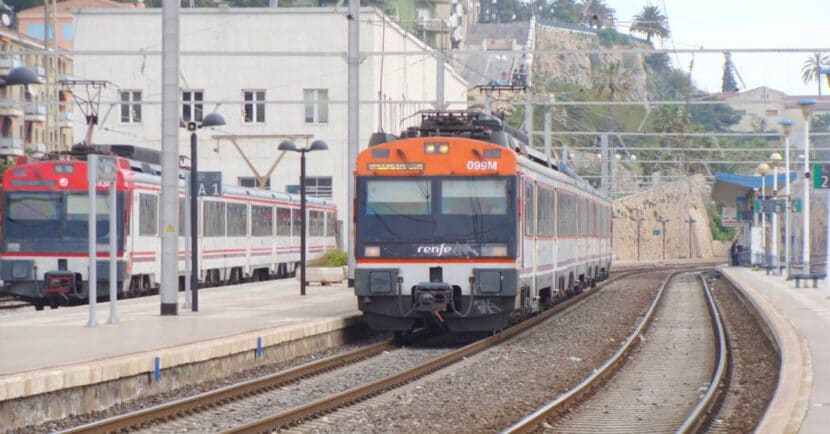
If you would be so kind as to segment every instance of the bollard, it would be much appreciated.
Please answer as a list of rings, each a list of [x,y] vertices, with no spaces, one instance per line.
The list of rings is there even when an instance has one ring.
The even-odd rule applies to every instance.
[[[261,358],[262,356],[262,338],[258,336],[257,341],[256,356],[257,358]]]
[[[160,372],[160,357],[155,357],[154,360],[154,381],[159,382],[161,377]]]

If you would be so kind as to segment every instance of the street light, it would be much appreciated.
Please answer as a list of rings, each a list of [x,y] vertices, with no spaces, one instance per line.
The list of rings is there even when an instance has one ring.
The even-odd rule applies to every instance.
[[[786,275],[789,276],[791,242],[790,225],[790,193],[790,149],[790,137],[791,128],[794,123],[792,120],[781,120],[779,123],[784,138],[785,152],[784,158],[785,162],[785,171],[786,175],[785,182],[785,203],[786,207],[785,212],[785,240],[784,244],[785,256],[784,255],[785,263]]]
[[[769,172],[769,165],[765,163],[759,163],[756,169],[756,175],[761,176],[761,193],[759,198],[761,215],[760,217],[761,237],[761,249],[763,256],[763,265],[767,266],[767,254],[766,231],[766,212],[764,212],[763,202],[767,196],[766,193],[765,177]]]
[[[214,112],[209,114],[204,117],[201,123],[191,121],[186,123],[187,130],[191,132],[190,142],[191,148],[190,196],[190,222],[191,226],[190,230],[191,240],[191,279],[190,283],[191,291],[191,308],[193,312],[198,312],[198,277],[199,273],[198,262],[198,172],[197,129],[201,128],[221,126],[226,124],[224,118],[219,114]]]
[[[300,235],[301,241],[300,272],[300,284],[302,297],[306,295],[306,204],[305,189],[306,175],[305,154],[312,151],[327,150],[328,146],[323,140],[314,140],[308,148],[299,148],[292,142],[288,141],[284,141],[279,144],[278,150],[283,151],[291,151],[301,153],[300,191],[301,233]]]
[[[42,84],[42,83],[37,74],[30,68],[24,66],[20,66],[10,70],[6,75],[0,77],[0,87],[19,85]]]
[[[804,120],[804,166],[803,203],[802,209],[803,217],[803,232],[802,253],[805,273],[810,273],[810,222],[809,218],[810,212],[810,197],[809,186],[811,179],[809,161],[809,123],[813,107],[817,102],[814,100],[800,100],[796,103],[800,106]]]
[[[772,232],[771,247],[772,253],[771,264],[775,269],[777,274],[779,273],[778,260],[779,256],[778,241],[778,222],[777,209],[775,209],[772,214]],[[778,189],[778,167],[783,157],[777,152],[771,154],[769,164],[773,170],[773,199],[777,201]]]

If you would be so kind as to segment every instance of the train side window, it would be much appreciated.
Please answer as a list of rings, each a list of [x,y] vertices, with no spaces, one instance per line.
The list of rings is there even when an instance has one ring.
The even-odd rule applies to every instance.
[[[530,180],[525,180],[524,185],[524,219],[525,235],[535,235],[536,231],[535,223],[536,213],[536,207],[534,191],[534,183]]]
[[[205,201],[204,204],[203,221],[202,225],[205,237],[225,237],[225,203],[209,201]]]
[[[291,211],[289,208],[285,208],[279,207],[277,210],[277,236],[290,237],[291,235]]]
[[[252,236],[273,236],[273,207],[265,206],[251,205],[251,230]]]
[[[227,206],[227,236],[247,236],[247,204],[228,203]]]
[[[139,196],[139,236],[153,236],[158,235],[158,223],[159,219],[158,212],[158,197],[154,195],[141,193]]]
[[[326,212],[326,237],[336,236],[336,214],[331,212]]]
[[[324,213],[321,211],[310,211],[309,214],[309,236],[324,236]]]

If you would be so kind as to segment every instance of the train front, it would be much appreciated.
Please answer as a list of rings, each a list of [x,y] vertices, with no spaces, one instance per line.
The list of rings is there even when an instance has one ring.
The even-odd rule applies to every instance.
[[[90,207],[86,162],[74,160],[24,161],[8,170],[3,179],[2,261],[0,259],[0,274],[11,295],[34,304],[40,310],[45,305],[55,306],[87,302],[88,293],[89,245],[88,215]],[[107,284],[109,266],[106,249],[109,243],[109,184],[99,180],[96,199],[97,245],[102,247],[96,262],[99,285]],[[125,225],[121,216],[125,215],[124,179],[122,174],[119,178],[119,189],[116,212],[119,217],[117,229],[118,278],[120,283],[124,276],[123,245]]]
[[[516,156],[510,149],[491,143],[458,137],[418,137],[398,140],[374,146],[362,152],[357,161],[356,196],[355,289],[359,306],[370,328],[403,332],[422,327],[440,327],[451,332],[500,330],[505,327],[516,305],[517,289],[517,225]]]

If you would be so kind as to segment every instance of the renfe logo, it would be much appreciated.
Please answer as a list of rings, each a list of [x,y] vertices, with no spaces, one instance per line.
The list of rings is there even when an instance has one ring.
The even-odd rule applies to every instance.
[[[418,254],[422,254],[434,256],[443,256],[452,252],[452,247],[443,243],[439,245],[422,245],[418,246],[416,250]]]

